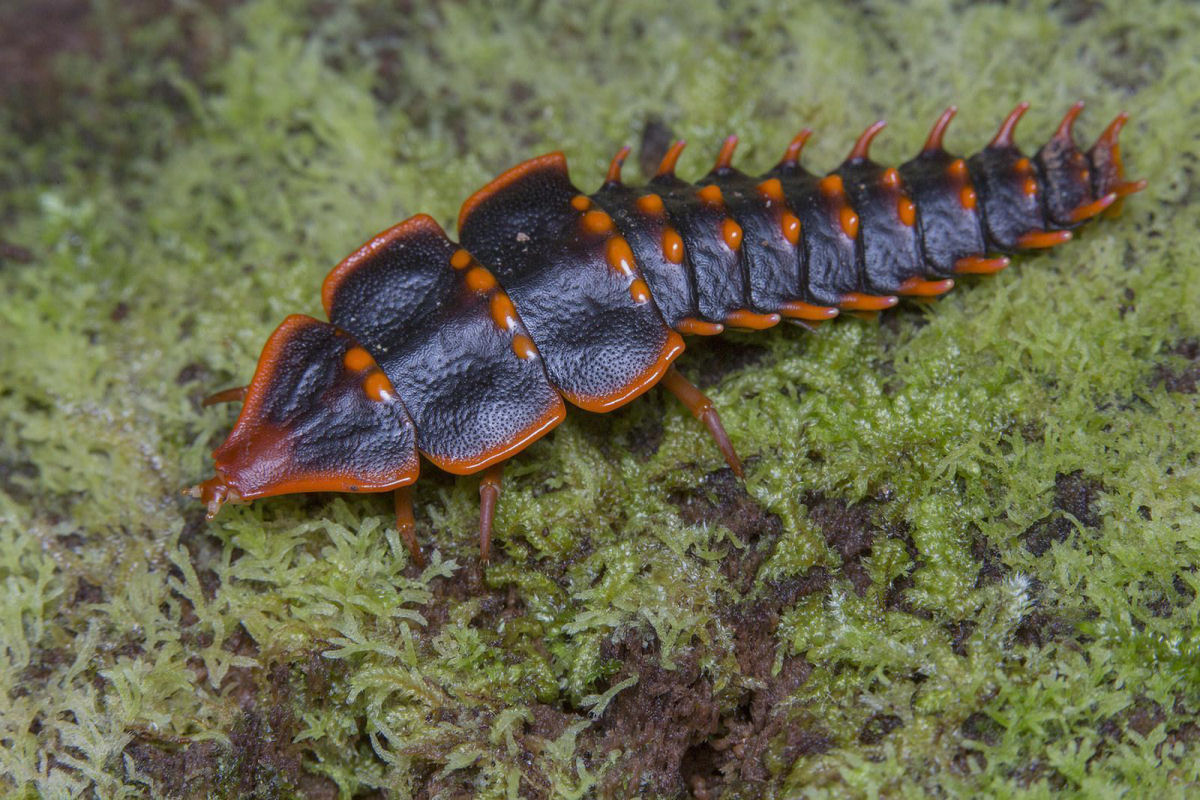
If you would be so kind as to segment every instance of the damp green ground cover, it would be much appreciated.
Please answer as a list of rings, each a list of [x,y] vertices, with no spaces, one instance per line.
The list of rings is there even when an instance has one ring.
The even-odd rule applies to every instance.
[[[372,6],[261,0],[217,13],[183,3],[164,16],[148,4],[16,4],[5,20],[6,91],[0,128],[0,784],[13,797],[328,797],[847,796],[1186,796],[1200,778],[1200,575],[1200,375],[1199,92],[1200,12],[1183,4],[1065,2],[947,7],[940,4],[695,4],[669,17],[654,2],[531,4],[503,12],[473,1],[383,12]],[[578,414],[507,468],[493,564],[477,567],[477,483],[428,474],[418,488],[418,533],[433,556],[425,570],[410,565],[383,497],[297,497],[228,508],[210,525],[178,489],[209,474],[208,450],[228,431],[236,409],[198,407],[206,393],[247,380],[265,337],[288,312],[320,314],[318,286],[328,268],[380,228],[423,210],[450,227],[461,200],[497,172],[528,156],[562,147],[581,186],[595,187],[613,150],[664,128],[690,141],[680,173],[698,177],[727,133],[741,134],[740,164],[766,170],[799,126],[817,129],[807,160],[830,169],[870,120],[891,119],[874,150],[881,162],[907,159],[946,103],[961,106],[948,143],[959,152],[979,147],[1016,100],[1035,103],[1019,134],[1030,152],[1078,98],[1088,101],[1080,134],[1093,137],[1118,110],[1130,110],[1125,160],[1151,188],[1073,243],[878,324],[846,319],[812,334],[792,328],[692,344],[682,366],[714,399],[748,468],[745,485],[733,480],[695,420],[656,393],[607,418]]]

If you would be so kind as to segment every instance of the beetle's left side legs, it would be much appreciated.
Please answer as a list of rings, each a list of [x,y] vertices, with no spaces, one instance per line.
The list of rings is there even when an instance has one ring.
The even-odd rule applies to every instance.
[[[740,478],[744,477],[741,463],[722,424],[718,413],[711,400],[672,366],[667,371],[662,380],[662,385],[682,402],[695,417],[705,423],[727,463],[735,475]]]
[[[413,508],[413,486],[409,485],[396,489],[394,495],[396,522],[398,531],[404,540],[413,561],[418,567],[423,567],[427,564],[415,534],[415,522]]]
[[[480,537],[481,561],[486,564],[490,557],[490,546],[495,506],[500,494],[503,463],[499,463],[488,468],[482,474],[480,484]]]

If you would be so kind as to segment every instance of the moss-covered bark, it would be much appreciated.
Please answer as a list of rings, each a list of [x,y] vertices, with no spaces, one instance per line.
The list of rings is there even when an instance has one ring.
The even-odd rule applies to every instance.
[[[943,3],[693,3],[668,15],[652,2],[532,4],[504,12],[474,0],[381,11],[374,5],[255,0],[231,9],[60,0],[0,10],[0,285],[0,786],[18,796],[558,796],[1120,795],[1185,795],[1199,777],[1200,414],[1200,241],[1197,196],[1200,12],[1189,4],[1041,2],[947,8]],[[806,158],[830,168],[870,120],[892,120],[876,147],[880,159],[904,160],[946,103],[960,105],[950,147],[975,149],[1017,99],[1035,102],[1020,136],[1030,151],[1075,98],[1088,101],[1081,134],[1127,109],[1126,162],[1151,188],[1071,244],[959,289],[932,308],[906,307],[876,325],[848,319],[811,334],[788,329],[694,344],[681,365],[716,401],[748,469],[745,485],[733,480],[695,420],[656,393],[607,418],[577,414],[509,466],[497,521],[497,559],[478,570],[476,482],[428,474],[418,488],[418,533],[434,556],[424,571],[410,565],[383,497],[297,497],[226,509],[212,525],[177,491],[200,476],[235,410],[199,408],[205,393],[247,379],[266,334],[289,312],[319,313],[318,286],[327,268],[377,230],[420,210],[451,224],[459,201],[501,169],[541,151],[565,149],[581,186],[595,186],[615,148],[665,126],[691,142],[680,172],[700,175],[724,134],[738,131],[748,168],[766,169],[798,126],[818,129]]]

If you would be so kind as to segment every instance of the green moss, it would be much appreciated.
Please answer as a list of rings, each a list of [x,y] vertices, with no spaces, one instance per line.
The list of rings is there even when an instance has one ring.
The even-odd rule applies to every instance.
[[[477,1],[416,9],[402,18],[366,2],[315,8],[286,0],[256,0],[225,17],[190,8],[156,19],[136,5],[100,3],[42,75],[62,101],[38,118],[13,90],[0,110],[0,208],[4,216],[0,317],[0,787],[16,796],[259,795],[473,793],[488,797],[676,794],[688,787],[726,796],[1117,795],[1130,789],[1181,797],[1200,777],[1194,719],[1200,703],[1197,359],[1200,295],[1194,73],[1200,14],[1183,4],[794,5],[740,0],[665,16],[650,2],[542,4],[512,11]],[[705,383],[749,469],[744,491],[729,478],[702,428],[675,404],[653,395],[608,418],[577,415],[507,468],[492,565],[478,569],[476,483],[428,476],[418,488],[418,532],[433,558],[423,571],[410,564],[382,497],[284,498],[226,510],[211,524],[177,491],[200,476],[236,412],[198,407],[207,392],[246,380],[266,335],[289,312],[319,313],[318,285],[328,267],[378,229],[423,210],[450,226],[460,200],[500,170],[532,154],[563,147],[581,186],[596,186],[610,155],[655,116],[691,142],[680,171],[700,175],[720,138],[736,129],[748,169],[764,169],[800,125],[818,129],[806,159],[831,167],[865,123],[886,114],[892,125],[875,147],[880,161],[904,159],[946,103],[960,104],[950,146],[976,147],[1018,98],[1036,103],[1021,131],[1029,150],[1077,97],[1090,103],[1080,127],[1093,135],[1119,108],[1131,111],[1125,161],[1151,188],[1070,244],[881,325],[845,320],[811,334],[782,329],[733,339],[756,357],[742,364],[697,342],[682,368]]]

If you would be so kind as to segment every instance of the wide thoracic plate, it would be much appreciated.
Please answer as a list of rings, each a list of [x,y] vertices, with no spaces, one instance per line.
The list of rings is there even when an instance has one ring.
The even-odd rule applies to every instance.
[[[623,405],[655,384],[684,347],[680,337],[667,327],[651,299],[647,285],[611,218],[570,183],[563,154],[555,153],[523,163],[505,173],[465,202],[458,224],[463,245],[492,270],[511,296],[543,357],[552,384],[571,402],[587,410],[604,411]]]
[[[376,358],[416,422],[418,449],[438,467],[457,474],[469,474],[517,453],[557,425],[566,414],[560,395],[550,386],[537,351],[511,302],[487,270],[449,240],[434,219],[423,215],[408,219],[377,237],[336,267],[326,280],[322,295],[332,322],[352,333]]]
[[[410,484],[418,478],[418,464],[413,423],[404,407],[367,353],[347,334],[331,325],[300,314],[288,317],[271,336],[261,356],[240,415],[230,436],[213,454],[218,474],[243,499],[306,491],[376,491]]]

